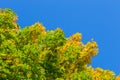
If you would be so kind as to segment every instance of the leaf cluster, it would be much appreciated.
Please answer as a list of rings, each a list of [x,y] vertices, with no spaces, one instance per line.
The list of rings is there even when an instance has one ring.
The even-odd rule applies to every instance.
[[[10,9],[0,9],[0,79],[3,80],[120,80],[120,76],[115,76],[113,72],[109,70],[104,70],[101,68],[97,68],[95,69],[90,66],[87,64],[91,64],[91,60],[98,52],[98,46],[96,42],[94,41],[90,41],[86,44],[85,45],[82,41],[82,37],[81,33],[78,33],[74,34],[68,38],[66,38],[64,32],[59,28],[58,28],[54,30],[46,30],[44,26],[40,23],[35,23],[34,25],[28,26],[22,29],[19,28],[19,26],[16,21],[17,21],[17,17],[15,13]]]

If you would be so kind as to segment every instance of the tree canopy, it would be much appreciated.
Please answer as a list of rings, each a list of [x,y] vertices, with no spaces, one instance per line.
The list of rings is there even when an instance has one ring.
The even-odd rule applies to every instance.
[[[87,65],[91,63],[91,59],[98,54],[98,46],[97,44],[94,40],[90,41],[88,41],[85,45],[82,41],[82,34],[78,32],[74,34],[68,38],[66,38],[64,33],[62,29],[58,28],[54,30],[46,30],[44,26],[40,23],[36,23],[30,26],[25,27],[21,29],[17,23],[17,15],[10,9],[0,9],[0,79],[5,80],[120,80],[120,75],[116,76],[113,72],[109,70],[105,70],[99,67],[97,68],[92,68],[94,67]]]

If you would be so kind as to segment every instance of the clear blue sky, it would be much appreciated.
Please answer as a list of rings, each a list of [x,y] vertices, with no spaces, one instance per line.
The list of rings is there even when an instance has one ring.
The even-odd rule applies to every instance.
[[[10,8],[14,11],[16,12],[19,17],[19,18],[18,22],[21,27],[28,26],[34,24],[34,23],[39,21],[40,22],[45,26],[46,26],[47,31],[49,29],[54,29],[58,27],[62,28],[64,30],[65,34],[67,37],[77,32],[81,32],[83,36],[83,42],[86,43],[86,42],[91,40],[91,38],[94,38],[97,42],[99,46],[99,54],[93,58],[92,62],[92,66],[95,67],[101,67],[104,69],[108,69],[113,70],[116,74],[120,73],[120,0],[13,0],[0,0],[0,8]]]

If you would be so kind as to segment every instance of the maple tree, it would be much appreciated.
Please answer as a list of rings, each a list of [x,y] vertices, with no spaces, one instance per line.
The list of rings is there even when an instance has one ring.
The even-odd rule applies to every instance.
[[[92,56],[93,57],[98,54],[98,46],[96,42],[94,41],[90,41],[85,44],[82,41],[82,37],[81,33],[77,33],[68,38],[66,38],[63,31],[59,28],[58,28],[54,30],[46,30],[44,26],[40,23],[35,23],[34,25],[25,27],[22,30],[19,26],[16,21],[17,21],[17,15],[10,9],[0,9],[0,79],[5,80],[120,80],[120,76],[115,76],[114,72],[113,72],[109,70],[104,70],[101,68],[95,68],[95,69],[90,66],[87,65],[91,63]]]

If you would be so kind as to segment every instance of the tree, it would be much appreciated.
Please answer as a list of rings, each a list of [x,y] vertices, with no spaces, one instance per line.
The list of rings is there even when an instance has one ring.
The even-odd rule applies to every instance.
[[[86,44],[85,45],[82,41],[82,37],[81,33],[77,33],[68,38],[64,37],[64,32],[59,28],[58,28],[54,30],[46,30],[44,26],[40,23],[35,23],[34,25],[25,27],[26,28],[20,29],[20,28],[16,21],[17,21],[17,15],[10,9],[0,9],[0,79],[5,80],[56,80],[119,80],[119,76],[115,76],[113,71],[108,70],[104,70],[101,68],[97,68],[95,69],[90,66],[87,65],[91,63],[92,56],[93,58],[98,52],[98,47],[96,42],[94,41],[90,41]]]

